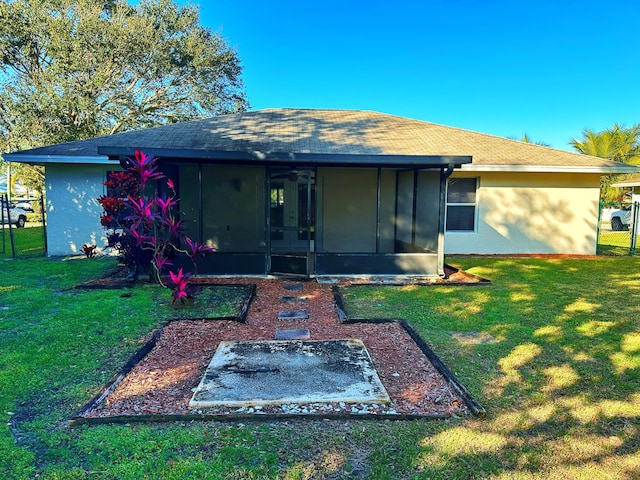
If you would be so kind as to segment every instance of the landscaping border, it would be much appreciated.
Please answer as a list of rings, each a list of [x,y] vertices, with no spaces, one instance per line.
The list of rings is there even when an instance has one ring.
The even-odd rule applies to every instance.
[[[107,396],[116,389],[118,385],[134,367],[139,362],[154,348],[165,326],[173,321],[183,321],[188,319],[174,319],[166,322],[163,327],[153,332],[150,339],[136,351],[129,361],[108,381],[102,389],[69,420],[69,426],[140,423],[156,423],[201,421],[236,422],[240,421],[247,422],[299,420],[389,420],[399,421],[404,420],[439,420],[452,418],[453,414],[429,414],[367,413],[356,414],[352,413],[313,413],[301,414],[241,413],[205,414],[201,413],[160,415],[153,414],[125,415],[92,418],[83,415],[100,406]],[[474,416],[483,416],[487,414],[485,410],[414,329],[404,319],[349,319],[344,308],[344,302],[339,287],[334,285],[332,291],[341,323],[398,323],[407,333],[422,352],[462,399]],[[231,318],[217,318],[212,320],[233,320],[242,317],[241,322],[245,322],[248,310],[257,288],[256,284],[248,284],[251,287],[250,294],[242,307],[238,316]],[[246,285],[246,284],[218,284],[227,286]]]
[[[150,339],[134,353],[132,357],[127,361],[113,377],[111,377],[99,392],[83,406],[77,414],[71,419],[70,423],[73,424],[75,419],[82,418],[88,412],[102,404],[106,397],[114,391],[122,380],[126,377],[135,366],[139,362],[154,348],[164,328],[160,328],[153,331]]]
[[[180,318],[182,319],[168,319],[161,328],[152,331],[150,338],[144,343],[120,369],[114,376],[110,378],[97,394],[88,401],[70,421],[70,425],[86,423],[81,420],[89,420],[84,415],[91,410],[99,406],[106,398],[110,394],[116,389],[119,384],[130,372],[155,346],[163,331],[165,326],[174,321],[188,321],[189,319]],[[241,307],[237,315],[233,316],[210,318],[199,318],[196,320],[208,320],[217,321],[224,320],[245,323],[248,310],[257,288],[257,284],[235,284],[227,283],[225,284],[216,284],[211,286],[236,286],[248,288],[248,294],[245,298]],[[116,286],[108,285],[100,287],[95,285],[87,286],[76,286],[75,288],[102,289],[115,289],[124,288],[128,286],[132,288],[133,284]]]
[[[379,420],[402,421],[429,420],[445,420],[453,417],[448,414],[368,414],[356,414],[352,413],[342,414],[311,413],[303,414],[275,414],[265,413],[235,414],[192,414],[150,415],[146,414],[140,415],[125,415],[109,417],[90,418],[84,417],[74,417],[68,422],[71,427],[86,425],[125,424],[137,423],[142,424],[157,423],[209,421],[222,422],[275,422],[296,420],[313,421],[337,420],[342,421],[351,420],[366,421]]]
[[[464,401],[467,406],[472,413],[477,416],[482,416],[486,415],[486,410],[479,404],[468,390],[459,380],[451,370],[445,365],[414,328],[404,319],[383,318],[377,319],[351,319],[346,312],[343,298],[339,286],[333,285],[332,289],[338,314],[342,323],[398,323],[403,328],[438,371],[448,382],[456,392]]]

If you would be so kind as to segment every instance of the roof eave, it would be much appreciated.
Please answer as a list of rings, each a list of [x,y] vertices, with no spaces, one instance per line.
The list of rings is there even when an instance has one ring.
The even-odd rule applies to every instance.
[[[3,154],[4,161],[42,165],[55,163],[76,164],[105,164],[107,165],[117,163],[105,156],[100,155],[96,156],[53,155],[35,155],[16,153]]]
[[[631,187],[631,188],[640,186],[640,180],[636,181],[630,182],[620,182],[611,184],[611,187],[624,188]]]
[[[585,173],[606,175],[609,174],[619,174],[636,173],[640,172],[640,168],[632,165],[592,166],[576,166],[566,165],[562,166],[546,165],[507,165],[469,164],[461,166],[461,171],[476,172],[500,172],[523,173]]]
[[[367,166],[399,166],[416,167],[423,166],[436,167],[453,165],[458,167],[472,162],[472,156],[450,155],[408,155],[360,154],[356,153],[352,154],[297,152],[232,151],[218,150],[205,150],[158,148],[143,148],[144,152],[165,159],[183,159],[244,162],[258,162],[268,164],[287,164],[329,166],[336,165]],[[98,153],[112,157],[132,156],[135,152],[135,148],[129,147],[105,147],[98,147]]]

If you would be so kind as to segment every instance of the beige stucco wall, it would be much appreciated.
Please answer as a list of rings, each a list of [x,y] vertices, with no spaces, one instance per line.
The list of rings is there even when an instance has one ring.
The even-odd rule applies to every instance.
[[[50,164],[45,167],[46,185],[48,255],[66,255],[82,253],[82,244],[95,244],[102,248],[106,243],[105,231],[100,224],[100,216],[102,208],[96,199],[106,192],[103,183],[106,179],[107,171],[119,168],[119,166]]]
[[[509,173],[495,172],[487,173],[455,172],[454,177],[479,177],[477,223],[475,232],[447,232],[445,236],[445,254],[526,254],[533,253],[552,254],[596,254],[596,229],[598,216],[599,178],[598,174],[540,173]]]

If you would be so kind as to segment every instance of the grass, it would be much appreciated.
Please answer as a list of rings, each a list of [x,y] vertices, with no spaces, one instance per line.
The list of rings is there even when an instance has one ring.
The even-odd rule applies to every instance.
[[[449,263],[494,281],[490,287],[352,287],[344,290],[347,311],[354,315],[405,318],[414,326],[489,412],[485,418],[462,418],[443,421],[296,421],[248,424],[200,423],[66,427],[66,421],[79,409],[138,347],[143,336],[163,323],[167,314],[162,299],[167,293],[150,287],[135,288],[124,298],[119,290],[71,290],[72,285],[103,275],[112,265],[108,261],[31,259],[0,261],[0,343],[0,470],[9,478],[81,479],[196,478],[286,478],[457,479],[636,478],[640,475],[640,301],[640,259],[603,257],[594,259],[452,258]],[[494,344],[461,343],[451,335],[455,332],[479,332],[497,339]]]
[[[42,256],[45,250],[44,245],[44,227],[40,224],[27,224],[31,226],[24,228],[18,228],[12,227],[11,232],[13,236],[16,255],[21,257],[28,256]],[[13,253],[10,234],[8,225],[0,225],[0,259],[13,257]]]
[[[630,250],[632,237],[630,230],[617,231],[613,231],[610,229],[609,222],[602,222],[599,231],[597,246],[597,253],[600,255],[630,255]],[[636,238],[636,247],[640,246],[638,235]]]
[[[194,292],[194,301],[183,304],[177,302],[168,308],[169,314],[172,319],[198,318],[235,318],[238,314],[245,301],[249,300],[251,293],[251,288],[246,285],[217,285],[214,287],[195,287]],[[160,299],[161,305],[166,300]]]

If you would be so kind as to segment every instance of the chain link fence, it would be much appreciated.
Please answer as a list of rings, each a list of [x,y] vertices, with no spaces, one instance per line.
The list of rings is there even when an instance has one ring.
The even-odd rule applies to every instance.
[[[638,202],[632,203],[608,203],[600,202],[600,210],[598,226],[598,232],[597,253],[604,255],[636,255],[636,246],[640,247],[638,240],[639,228],[640,205]]]
[[[46,217],[43,197],[35,198],[13,199],[9,200],[6,194],[1,194],[0,199],[0,257],[6,258],[15,257],[40,256],[45,255],[47,251],[46,238]]]

